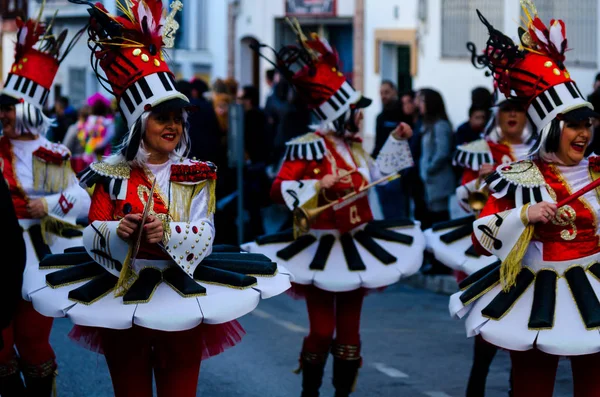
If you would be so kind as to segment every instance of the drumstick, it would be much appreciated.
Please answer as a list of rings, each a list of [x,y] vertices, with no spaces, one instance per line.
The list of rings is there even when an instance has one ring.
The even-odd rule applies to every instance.
[[[579,190],[562,200],[557,204],[557,208],[559,208],[567,204],[588,192],[600,186],[600,178],[596,180],[585,186]]]

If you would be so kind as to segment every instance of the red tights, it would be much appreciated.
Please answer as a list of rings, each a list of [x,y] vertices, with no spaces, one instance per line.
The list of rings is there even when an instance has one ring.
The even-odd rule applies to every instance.
[[[35,366],[46,363],[55,359],[55,354],[49,342],[49,338],[52,326],[53,319],[42,315],[35,311],[31,302],[20,300],[15,315],[11,324],[6,328],[2,332],[4,343],[4,347],[0,352],[0,366],[7,365],[10,361],[15,359],[14,346],[17,350],[22,363],[31,366]]]
[[[336,293],[325,291],[315,287],[306,293],[306,297],[310,326],[310,332],[304,343],[304,350],[313,353],[328,353],[335,334],[337,344],[360,345],[360,317],[364,295],[364,291],[360,289],[348,292]]]
[[[139,327],[135,327],[127,330],[102,330],[102,345],[111,376],[115,397],[152,397],[152,387],[153,373],[156,378],[157,397],[195,397],[196,393],[201,361],[201,354],[194,353],[194,338],[199,334],[193,330],[177,332],[166,332],[151,330]]]
[[[513,375],[513,387],[514,397],[552,397],[553,393],[559,356],[550,355],[537,350],[527,351],[510,351]],[[600,371],[600,353],[569,357],[573,373],[574,397],[600,397],[600,379],[598,375]]]

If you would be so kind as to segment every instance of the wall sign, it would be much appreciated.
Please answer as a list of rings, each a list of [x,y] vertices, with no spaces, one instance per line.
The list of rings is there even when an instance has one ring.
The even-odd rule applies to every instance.
[[[336,16],[336,0],[286,0],[286,16]]]

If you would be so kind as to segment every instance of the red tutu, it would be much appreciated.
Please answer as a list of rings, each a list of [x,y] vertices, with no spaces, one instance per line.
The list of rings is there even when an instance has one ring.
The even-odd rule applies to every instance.
[[[155,357],[162,357],[159,366],[168,365],[163,358],[168,356],[179,357],[186,356],[193,360],[199,359],[203,360],[219,354],[240,342],[245,333],[241,325],[236,319],[226,323],[213,325],[203,324],[189,330],[172,332],[158,331],[136,326],[126,330],[114,330],[110,329],[75,325],[69,334],[69,338],[77,344],[87,349],[100,354],[104,354],[106,342],[110,342],[111,347],[115,345],[115,340],[121,340],[130,345],[123,348],[132,349],[129,341],[134,340],[138,343],[145,345],[151,345],[156,353]]]
[[[286,291],[286,294],[296,300],[302,300],[306,298],[307,293],[314,289],[320,289],[312,284],[307,285],[294,283],[291,283],[291,288]],[[373,293],[383,292],[387,287],[373,288],[363,288],[359,288],[362,290],[365,296],[369,295]]]

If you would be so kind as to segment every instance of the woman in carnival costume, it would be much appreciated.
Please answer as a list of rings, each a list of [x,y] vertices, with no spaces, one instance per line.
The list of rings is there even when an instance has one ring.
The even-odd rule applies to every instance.
[[[473,226],[473,241],[477,250],[486,255],[496,255],[500,260],[485,267],[465,279],[460,286],[463,290],[450,297],[450,312],[457,317],[466,317],[467,336],[479,335],[490,344],[509,350],[511,358],[514,396],[552,396],[559,356],[567,356],[571,361],[574,380],[574,397],[600,396],[600,383],[597,374],[600,369],[600,334],[600,303],[598,299],[600,270],[597,260],[600,252],[596,218],[600,209],[600,201],[594,189],[580,196],[561,202],[600,176],[600,164],[595,157],[585,158],[586,147],[592,142],[591,119],[599,116],[584,98],[564,65],[567,46],[564,22],[554,19],[548,29],[538,17],[535,8],[530,2],[523,2],[528,27],[519,30],[521,45],[517,46],[512,40],[495,29],[479,14],[490,35],[482,61],[490,68],[501,92],[526,103],[528,117],[540,133],[532,151],[533,159],[498,166],[486,180],[492,194]]]
[[[493,108],[493,116],[485,130],[483,138],[458,147],[454,157],[454,164],[463,167],[462,184],[455,190],[459,204],[464,211],[472,215],[450,221],[436,224],[425,232],[428,249],[433,253],[436,259],[453,269],[458,283],[474,272],[496,261],[497,258],[480,255],[474,248],[470,237],[472,233],[474,217],[483,207],[488,195],[484,180],[500,165],[527,158],[534,143],[535,136],[527,120],[526,109],[521,102],[504,98]],[[496,347],[484,341],[480,336],[475,341],[474,358],[466,393],[467,397],[485,395],[485,384],[490,365],[497,351]]]
[[[22,295],[23,299],[19,301],[11,324],[3,330],[4,347],[0,352],[0,394],[6,397],[23,395],[25,391],[20,374],[24,377],[28,395],[49,396],[52,390],[56,370],[55,353],[48,342],[53,320],[37,313],[30,302],[32,293],[46,286],[45,276],[38,271],[38,264],[41,259],[52,252],[61,252],[67,247],[81,244],[81,231],[77,229],[77,219],[85,217],[90,205],[90,198],[84,189],[78,186],[77,179],[70,166],[70,151],[62,145],[49,142],[44,136],[53,122],[42,113],[58,68],[83,31],[78,32],[64,47],[67,30],[55,37],[41,21],[32,19],[24,21],[17,19],[18,28],[14,63],[11,68],[0,96],[0,121],[3,126],[3,135],[0,139],[0,161],[3,177],[7,182],[26,245],[27,264],[23,275]]]
[[[337,54],[325,40],[313,34],[310,40],[305,37],[298,25],[294,25],[300,44],[283,47],[277,54],[275,65],[285,78],[289,80],[303,100],[309,105],[320,122],[317,130],[288,142],[284,162],[272,187],[271,196],[275,201],[283,203],[296,214],[296,230],[264,236],[244,246],[248,251],[262,253],[285,265],[295,277],[291,294],[306,298],[311,331],[304,341],[300,357],[301,369],[303,373],[302,397],[318,396],[327,357],[330,352],[334,357],[333,383],[338,397],[347,396],[351,393],[361,364],[360,315],[366,290],[384,287],[418,271],[423,257],[424,239],[418,223],[404,220],[374,221],[365,188],[369,183],[388,175],[392,176],[413,164],[406,139],[412,132],[407,124],[401,124],[387,141],[375,162],[365,151],[357,135],[362,117],[361,110],[372,102],[353,89],[339,70]],[[349,193],[357,194],[343,202],[339,200]],[[307,233],[300,235],[299,229]]]
[[[89,45],[94,52],[93,69],[102,68],[106,77],[97,76],[115,96],[129,130],[120,149],[102,162],[94,163],[80,174],[81,183],[88,187],[95,185],[89,216],[91,224],[83,233],[84,246],[61,255],[51,255],[39,264],[41,269],[61,267],[45,277],[49,287],[36,291],[32,297],[36,310],[50,317],[69,317],[76,325],[70,336],[105,354],[116,397],[152,397],[152,380],[155,375],[158,396],[195,397],[201,360],[221,352],[239,341],[244,332],[236,319],[252,311],[262,299],[279,294],[290,288],[289,275],[263,255],[240,253],[238,247],[213,247],[216,169],[213,164],[184,158],[190,144],[186,121],[190,101],[175,89],[174,79],[163,56],[163,47],[172,46],[175,28],[174,13],[183,5],[177,1],[171,4],[172,12],[165,18],[161,0],[145,0],[119,5],[123,16],[110,16],[101,4],[90,5]]]

